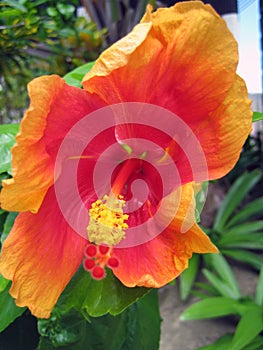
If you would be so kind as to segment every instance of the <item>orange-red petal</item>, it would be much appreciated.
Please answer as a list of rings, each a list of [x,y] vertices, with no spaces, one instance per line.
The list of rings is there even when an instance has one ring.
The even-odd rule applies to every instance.
[[[194,187],[192,183],[183,186],[165,198],[165,209],[161,214],[160,220],[170,216],[173,211],[177,199],[180,203],[176,215],[170,225],[156,237],[149,242],[130,248],[118,249],[114,249],[114,254],[119,260],[119,266],[114,270],[114,274],[120,279],[122,283],[129,287],[140,286],[153,287],[158,288],[166,284],[178,276],[182,271],[188,267],[188,262],[191,257],[193,252],[200,253],[214,253],[218,252],[217,248],[213,245],[208,237],[199,227],[195,222],[194,217]]]
[[[37,214],[27,213],[21,213],[17,218],[13,228],[3,245],[0,260],[0,272],[8,279],[12,279],[12,286],[10,290],[11,295],[16,299],[16,304],[21,307],[26,306],[31,310],[32,314],[40,318],[48,318],[51,311],[63,290],[70,280],[78,268],[82,261],[84,248],[87,242],[84,238],[75,233],[65,221],[56,203],[54,189],[52,186],[48,192],[40,209]]]
[[[170,110],[181,118],[194,132],[201,145],[207,160],[208,168],[208,178],[213,179],[225,175],[235,164],[241,151],[242,146],[251,130],[251,112],[245,84],[235,74],[238,58],[237,44],[222,18],[210,6],[198,1],[189,1],[176,4],[170,8],[159,9],[152,14],[149,7],[141,22],[132,32],[108,49],[100,56],[92,70],[84,77],[83,84],[87,91],[99,94],[108,104],[131,101],[142,102],[158,105]],[[176,159],[181,159],[180,150],[168,151]],[[182,183],[190,180],[183,174]],[[137,36],[141,30],[145,35]]]
[[[132,32],[101,54],[92,70],[85,76],[83,82],[84,88],[88,91],[98,93],[108,104],[126,101],[146,102],[156,104],[169,109],[188,120],[192,119],[193,111],[195,119],[201,118],[208,112],[217,107],[224,98],[234,79],[238,59],[237,44],[223,21],[209,5],[191,1],[177,4],[171,8],[159,9],[151,15],[150,8],[140,24],[136,26]],[[141,32],[147,35],[136,35]]]
[[[195,133],[200,141],[206,156],[207,164],[209,171],[210,179],[214,179],[219,178],[227,174],[233,167],[239,158],[242,147],[245,141],[249,135],[252,129],[252,111],[250,108],[251,102],[248,98],[247,88],[245,83],[237,74],[234,81],[234,82],[225,99],[220,106],[211,113],[208,118],[196,126]]]
[[[97,108],[99,108],[103,105],[96,95],[91,96],[90,94],[78,88],[68,86],[63,79],[58,76],[54,75],[52,76],[45,76],[35,79],[29,83],[28,88],[31,103],[21,123],[21,127],[16,139],[16,144],[12,150],[12,179],[4,180],[0,198],[1,207],[7,210],[14,211],[26,211],[37,212],[49,187],[54,183],[54,166],[56,155],[62,140],[71,127],[79,120]]]

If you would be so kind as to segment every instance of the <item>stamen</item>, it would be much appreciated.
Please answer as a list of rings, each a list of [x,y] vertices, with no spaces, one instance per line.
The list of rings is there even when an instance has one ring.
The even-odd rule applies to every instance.
[[[105,268],[106,266],[112,270],[118,268],[119,264],[119,259],[112,254],[112,248],[110,247],[101,245],[97,246],[93,244],[88,244],[84,252],[85,257],[83,262],[83,266],[86,271],[90,272],[92,278],[98,280],[105,278],[106,274]],[[96,252],[95,254],[94,256],[94,252]]]
[[[125,236],[125,230],[129,226],[124,222],[128,219],[128,215],[123,213],[123,206],[126,204],[120,195],[118,200],[114,195],[109,196],[105,195],[102,199],[98,199],[97,201],[93,202],[89,211],[90,220],[87,228],[89,241],[98,245],[102,244],[106,244],[110,246],[117,245]]]

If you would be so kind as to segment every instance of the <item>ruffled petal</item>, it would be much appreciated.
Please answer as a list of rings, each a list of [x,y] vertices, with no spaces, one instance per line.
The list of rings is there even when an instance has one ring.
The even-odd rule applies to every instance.
[[[78,268],[83,258],[84,247],[87,241],[73,231],[65,221],[56,203],[54,188],[52,186],[48,192],[40,209],[37,214],[27,213],[21,213],[17,218],[13,228],[8,237],[3,244],[0,261],[0,272],[8,279],[12,279],[12,286],[10,290],[11,295],[16,299],[16,304],[21,307],[27,306],[36,317],[43,318],[48,318],[51,311],[63,290],[70,280]]]
[[[148,103],[166,108],[174,113],[186,123],[187,127],[193,130],[197,140],[199,141],[207,162],[207,172],[202,180],[198,177],[198,181],[218,178],[226,174],[235,164],[239,156],[244,143],[251,130],[251,118],[252,114],[245,85],[235,73],[238,59],[237,44],[222,18],[214,11],[210,5],[205,5],[201,2],[190,1],[177,4],[170,8],[159,9],[152,14],[149,7],[140,24],[132,32],[108,49],[100,56],[92,70],[84,77],[83,84],[87,91],[99,94],[108,104],[133,101]],[[166,148],[177,164],[183,183],[195,180],[189,171],[189,165],[184,158],[180,145],[174,147],[167,143]],[[118,128],[118,139],[126,138],[127,128]],[[149,25],[148,32],[140,36],[136,35],[140,30],[145,31],[145,24]],[[149,131],[144,137],[149,137]],[[126,52],[125,47],[130,47]]]
[[[249,99],[245,82],[237,75],[236,76],[234,82],[225,99],[219,107],[209,115],[209,117],[198,125],[194,131],[198,138],[206,157],[207,165],[209,172],[209,178],[214,179],[219,178],[227,174],[233,167],[239,158],[242,147],[245,141],[249,135],[252,129],[252,111],[250,107],[251,103]]]
[[[107,50],[100,56],[92,70],[84,77],[83,84],[86,90],[97,93],[109,104],[129,101],[144,102],[160,105],[176,113],[186,121],[191,120],[193,115],[196,120],[200,118],[217,107],[226,95],[233,82],[238,59],[237,44],[222,18],[208,5],[192,1],[177,4],[171,8],[159,9],[152,14],[150,8],[140,24],[129,34]],[[148,25],[148,34],[138,36],[138,32],[145,33],[145,25]]]
[[[37,212],[49,187],[54,183],[54,166],[57,152],[63,138],[73,125],[79,120],[97,108],[101,108],[104,105],[96,95],[91,96],[90,94],[78,88],[68,86],[63,79],[58,76],[54,75],[52,76],[45,76],[35,79],[29,83],[28,88],[31,103],[21,123],[20,131],[16,139],[17,143],[12,150],[12,171],[13,179],[3,180],[3,189],[0,196],[1,207],[7,210],[20,212],[29,210],[33,212]]]
[[[166,284],[178,276],[182,271],[188,267],[188,261],[194,252],[199,253],[218,253],[217,249],[211,242],[207,235],[199,228],[194,219],[194,187],[192,183],[185,185],[165,198],[165,209],[161,214],[159,220],[164,220],[172,214],[175,203],[179,199],[180,203],[176,215],[170,225],[156,237],[149,242],[130,248],[114,249],[114,253],[118,258],[120,262],[119,267],[114,270],[115,275],[120,279],[123,284],[129,287],[142,286],[158,288]]]

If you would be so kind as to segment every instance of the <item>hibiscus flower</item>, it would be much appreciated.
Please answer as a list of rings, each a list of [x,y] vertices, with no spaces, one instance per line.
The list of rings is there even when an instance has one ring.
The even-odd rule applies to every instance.
[[[188,1],[154,12],[148,7],[145,16],[132,32],[103,52],[82,82],[84,89],[68,86],[63,79],[55,75],[36,78],[28,86],[31,103],[24,117],[12,151],[12,179],[4,180],[0,199],[2,209],[20,212],[10,233],[3,245],[0,262],[0,272],[13,283],[10,291],[18,306],[28,306],[33,314],[41,318],[47,318],[63,290],[84,260],[84,267],[97,279],[104,278],[105,265],[112,269],[116,277],[127,287],[142,286],[158,288],[173,280],[186,268],[193,252],[200,253],[218,252],[216,248],[194,220],[196,182],[220,178],[232,169],[239,157],[243,144],[251,130],[252,114],[245,84],[236,73],[238,59],[237,44],[221,18],[211,7],[200,2]],[[115,125],[110,124],[101,133],[97,132],[106,119],[98,116],[103,112],[122,105],[128,110],[133,104],[146,106],[146,114],[138,108],[134,125],[131,115],[118,115]],[[192,162],[187,156],[193,147],[192,143],[178,141],[177,137],[188,140],[190,134],[198,142],[200,154],[205,156],[205,172],[201,171],[196,176]],[[183,124],[189,134],[178,133],[173,137],[149,122],[149,109],[153,107],[152,121],[159,117],[160,125],[167,125],[165,114],[169,114],[169,128]],[[97,162],[113,143],[118,146],[106,158],[118,163],[108,180],[107,166],[94,177]],[[133,197],[132,183],[139,180],[147,182],[149,192],[142,198]],[[148,148],[137,148],[139,138],[156,145],[156,152],[148,152]],[[155,167],[169,176],[167,192]],[[135,241],[129,230],[145,223]],[[171,163],[176,164],[179,176],[169,177]],[[111,189],[103,191],[103,181],[110,183]],[[147,225],[157,212],[157,218],[152,226]],[[99,195],[94,188],[94,182],[99,181]],[[151,227],[158,227],[160,231],[151,235]],[[80,133],[74,134],[76,124]],[[123,155],[122,161],[117,161]]]

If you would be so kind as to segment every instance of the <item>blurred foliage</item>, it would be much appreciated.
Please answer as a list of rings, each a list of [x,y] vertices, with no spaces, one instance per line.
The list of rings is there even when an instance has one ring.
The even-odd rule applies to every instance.
[[[255,295],[242,295],[240,287],[230,266],[222,255],[211,254],[205,257],[207,268],[203,269],[203,273],[209,283],[195,283],[200,290],[193,292],[202,299],[189,307],[181,314],[181,320],[193,320],[232,316],[232,320],[236,323],[236,319],[238,320],[235,333],[233,334],[226,334],[215,342],[211,344],[198,349],[199,350],[261,350],[263,346],[263,338],[262,334],[263,330],[263,264],[258,277]]]
[[[247,171],[252,171],[255,169],[260,169],[263,173],[263,130],[259,128],[259,130],[250,135],[249,136],[244,144],[240,158],[237,163],[233,169],[222,181],[223,184],[229,188],[234,181],[242,174]],[[258,184],[257,188],[252,193],[253,197],[263,196],[263,177]]]
[[[0,4],[0,124],[15,119],[19,120],[27,103],[26,84],[33,78],[40,75],[54,73],[61,75],[85,63],[96,59],[101,51],[106,29],[97,30],[95,24],[82,17],[75,17],[78,4],[78,0],[62,0],[58,2],[53,0],[3,0]]]
[[[108,28],[108,34],[106,40],[107,44],[109,45],[120,39],[131,31],[135,25],[139,23],[145,12],[147,4],[151,4],[155,9],[157,5],[157,0],[111,0],[107,1],[103,0],[82,0],[82,4],[86,9],[91,19],[97,24],[98,28]]]

